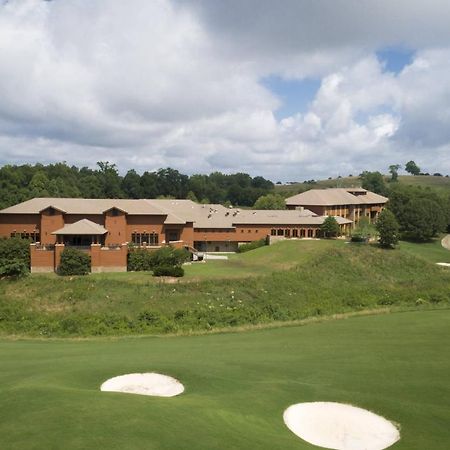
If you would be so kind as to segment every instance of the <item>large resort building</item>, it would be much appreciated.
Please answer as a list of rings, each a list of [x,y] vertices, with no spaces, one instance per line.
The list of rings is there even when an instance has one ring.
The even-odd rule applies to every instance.
[[[361,189],[348,190],[336,189],[322,190],[312,190],[287,199],[287,210],[247,210],[236,208],[229,208],[216,204],[201,205],[188,200],[149,200],[54,198],[35,198],[0,211],[0,237],[21,237],[31,239],[31,272],[51,272],[58,267],[61,253],[66,246],[74,246],[90,253],[92,272],[111,271],[126,271],[129,245],[150,249],[155,249],[167,245],[188,249],[193,252],[235,252],[240,244],[266,238],[273,240],[289,238],[314,238],[319,236],[320,227],[328,215],[335,216],[343,234],[349,232],[354,223],[363,215],[374,221],[388,199]]]

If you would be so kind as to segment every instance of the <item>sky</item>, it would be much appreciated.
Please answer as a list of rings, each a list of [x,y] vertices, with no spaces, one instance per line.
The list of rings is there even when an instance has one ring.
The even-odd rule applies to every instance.
[[[122,172],[132,168],[140,172],[171,166],[184,173],[245,172],[278,181],[298,181],[359,174],[363,170],[387,171],[388,166],[413,160],[426,172],[450,173],[450,4],[449,0],[283,0],[279,3],[272,0],[107,0],[0,0],[0,164],[47,163],[65,161],[69,164],[94,167],[97,160],[115,162]]]

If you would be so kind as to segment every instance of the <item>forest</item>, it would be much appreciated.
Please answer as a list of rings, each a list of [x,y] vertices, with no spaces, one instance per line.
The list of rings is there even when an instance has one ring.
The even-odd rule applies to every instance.
[[[196,174],[189,176],[171,168],[162,168],[156,171],[146,171],[141,174],[132,169],[122,176],[117,166],[107,161],[98,163],[96,168],[70,166],[64,163],[25,165],[6,165],[0,168],[0,209],[4,208],[35,197],[111,198],[185,198],[204,203],[218,203],[245,206],[252,206],[258,198],[273,191],[274,185],[271,181],[259,176],[252,177],[246,173],[226,174],[219,172],[214,172],[208,175]]]

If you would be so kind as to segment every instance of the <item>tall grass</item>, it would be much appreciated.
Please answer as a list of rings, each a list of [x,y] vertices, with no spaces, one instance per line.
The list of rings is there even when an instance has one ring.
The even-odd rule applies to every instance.
[[[76,336],[190,332],[278,321],[289,321],[368,309],[391,307],[446,306],[450,304],[449,271],[400,250],[384,250],[371,246],[346,245],[327,248],[299,264],[293,269],[277,271],[263,276],[232,279],[215,279],[171,284],[155,282],[149,278],[148,282],[122,278],[75,277],[64,279],[49,277],[30,277],[22,281],[0,282],[0,332],[4,334],[17,334],[51,336]]]

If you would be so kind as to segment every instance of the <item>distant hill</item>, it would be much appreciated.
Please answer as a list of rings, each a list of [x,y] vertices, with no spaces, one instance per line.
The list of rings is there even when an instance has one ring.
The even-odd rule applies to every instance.
[[[342,187],[342,188],[353,187],[361,187],[361,181],[357,175],[352,177],[346,177],[323,180],[311,181],[279,185],[275,185],[276,192],[284,196],[289,196],[306,191],[310,189],[318,189]],[[439,191],[443,193],[450,193],[450,177],[444,176],[420,175],[421,176],[403,175],[399,175],[398,182],[402,184],[415,186],[428,187]],[[385,177],[386,183],[390,179],[390,175]]]

